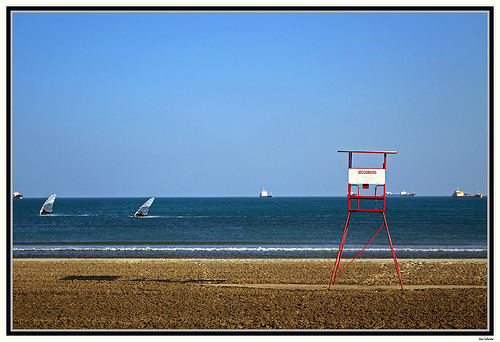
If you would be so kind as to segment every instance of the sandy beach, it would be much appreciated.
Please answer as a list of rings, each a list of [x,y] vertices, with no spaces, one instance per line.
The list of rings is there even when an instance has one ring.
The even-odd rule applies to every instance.
[[[487,259],[398,259],[405,289],[401,290],[393,259],[357,259],[339,278],[329,291],[328,288],[335,259],[14,259],[12,263],[12,329],[51,329],[58,330],[81,329],[248,329],[331,329],[335,331],[357,329],[402,329],[406,330],[433,329],[488,329],[488,316]],[[341,267],[346,265],[350,260],[343,260]]]

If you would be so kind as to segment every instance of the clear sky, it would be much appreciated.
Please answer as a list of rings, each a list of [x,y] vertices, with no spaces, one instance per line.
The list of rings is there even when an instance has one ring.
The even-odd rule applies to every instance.
[[[17,13],[13,15],[12,40],[13,90],[13,187],[27,197],[46,197],[55,192],[62,197],[100,197],[257,196],[263,187],[277,196],[345,196],[347,189],[347,156],[337,150],[397,150],[398,154],[388,156],[387,190],[415,192],[419,195],[451,195],[457,187],[467,192],[488,194],[488,13],[192,13]],[[382,167],[381,158],[374,165],[371,159],[359,167]]]

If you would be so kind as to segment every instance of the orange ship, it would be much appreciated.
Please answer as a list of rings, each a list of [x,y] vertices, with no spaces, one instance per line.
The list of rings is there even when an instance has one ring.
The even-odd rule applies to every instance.
[[[484,195],[479,193],[474,195],[473,195],[466,193],[465,193],[457,188],[457,189],[452,195],[453,198],[482,198],[483,196]]]

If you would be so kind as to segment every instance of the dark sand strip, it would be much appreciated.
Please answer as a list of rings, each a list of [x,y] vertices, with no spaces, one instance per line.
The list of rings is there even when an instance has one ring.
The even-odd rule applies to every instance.
[[[328,290],[329,285],[296,284],[198,284],[202,285],[224,287],[235,287],[258,288],[274,289],[297,290]],[[401,290],[400,285],[332,285],[329,291],[338,290],[365,290],[369,291],[374,290]],[[435,289],[465,289],[476,288],[487,289],[487,286],[475,285],[404,285],[403,290],[412,290]]]

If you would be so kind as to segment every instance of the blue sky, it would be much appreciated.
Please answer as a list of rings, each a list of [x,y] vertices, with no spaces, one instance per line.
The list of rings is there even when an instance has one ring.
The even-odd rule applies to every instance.
[[[277,196],[343,196],[347,190],[347,156],[337,150],[396,150],[399,154],[388,156],[387,190],[415,192],[419,195],[450,195],[458,187],[467,192],[488,192],[488,30],[486,13],[192,13],[19,13],[13,15],[12,39],[13,89],[13,187],[28,197],[45,197],[53,193],[63,197],[111,196],[166,197],[189,196],[257,196],[263,187]],[[358,165],[354,166],[381,167],[381,160],[364,165]]]

